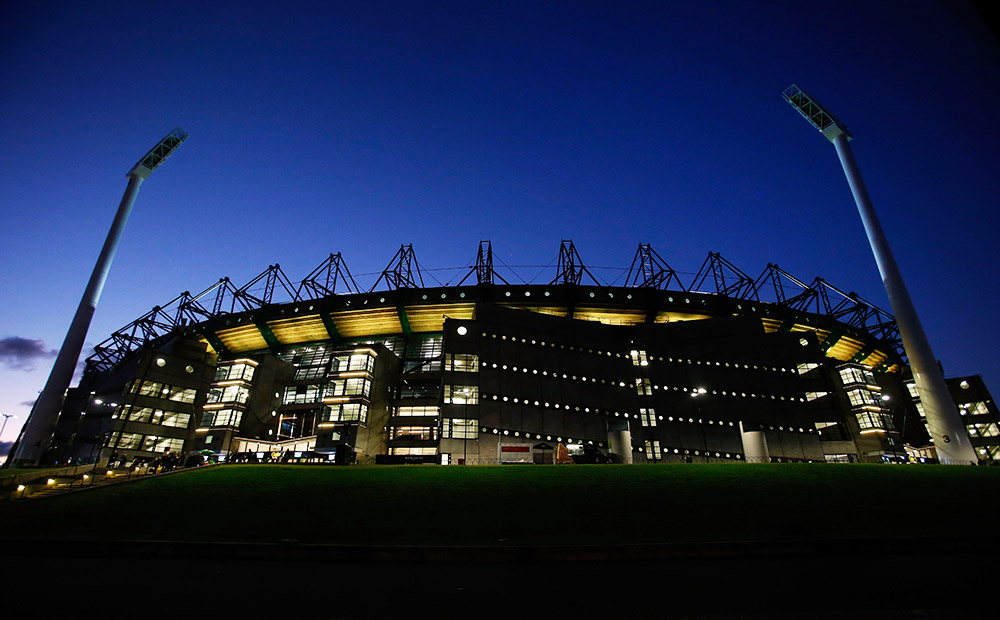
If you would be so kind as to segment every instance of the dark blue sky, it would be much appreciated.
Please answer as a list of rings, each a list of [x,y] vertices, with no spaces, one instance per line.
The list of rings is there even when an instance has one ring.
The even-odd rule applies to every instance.
[[[461,267],[474,259],[479,239],[492,239],[496,255],[509,265],[548,265],[557,255],[560,239],[571,238],[589,265],[627,268],[639,242],[650,243],[689,283],[709,251],[717,251],[754,277],[771,261],[807,282],[819,275],[888,309],[888,303],[834,148],[781,99],[780,92],[794,82],[829,106],[854,131],[854,152],[937,356],[949,375],[982,373],[992,389],[1000,390],[994,310],[999,303],[996,246],[1000,130],[994,115],[1000,89],[997,46],[964,4],[937,2],[699,2],[422,2],[156,3],[141,8],[129,3],[6,3],[0,11],[0,214],[3,226],[0,320],[0,411],[20,414],[3,436],[14,436],[52,364],[45,352],[60,345],[135,161],[176,124],[192,136],[144,185],[89,334],[89,345],[186,289],[196,293],[224,275],[240,285],[276,261],[297,281],[332,252],[341,252],[355,275],[381,271],[401,243],[412,243],[421,264],[429,268]],[[458,272],[438,271],[434,276],[446,283]],[[597,269],[609,283],[622,272]],[[542,269],[517,269],[525,279]],[[539,280],[555,277],[554,265]]]

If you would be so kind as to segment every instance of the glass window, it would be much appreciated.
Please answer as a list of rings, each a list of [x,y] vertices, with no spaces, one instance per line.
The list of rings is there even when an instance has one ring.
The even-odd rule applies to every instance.
[[[118,433],[118,439],[115,447],[119,449],[139,449],[142,442],[142,435],[134,433],[123,433]]]
[[[239,427],[242,416],[242,412],[238,410],[229,408],[214,410],[207,410],[203,413],[201,425],[211,427]]]
[[[224,403],[245,404],[249,396],[249,389],[246,385],[238,385],[215,386],[210,389],[206,403]]]
[[[216,370],[215,381],[237,380],[252,381],[255,371],[255,366],[248,363],[220,364]]]
[[[444,385],[444,402],[448,404],[459,404],[474,405],[478,404],[478,386],[472,385]]]
[[[358,422],[364,424],[366,421],[368,406],[362,403],[341,403],[343,404],[329,405],[324,407],[320,417],[320,422]]]
[[[432,440],[437,440],[437,427],[413,426],[403,426],[399,427],[394,427],[390,428],[390,439]]]
[[[169,450],[174,452],[182,450],[183,446],[183,440],[178,438],[172,438],[151,436],[147,436],[143,438],[142,450],[164,453]]]
[[[646,378],[637,378],[636,383],[637,391],[638,395],[652,395],[652,389],[650,379]]]
[[[310,366],[297,369],[294,375],[294,380],[307,380],[327,377],[328,371],[326,366]]]
[[[436,406],[398,406],[394,415],[401,416],[439,416],[439,408]]]
[[[478,419],[466,419],[446,418],[442,420],[442,438],[465,439],[476,439],[478,436]]]
[[[645,443],[647,458],[653,460],[658,460],[662,459],[660,440],[646,440]]]
[[[919,398],[919,394],[916,386],[914,382],[907,382],[906,386],[911,398]]]
[[[394,447],[389,449],[389,454],[396,455],[437,455],[437,447]]]
[[[445,370],[459,372],[478,372],[478,363],[479,365],[478,355],[474,354],[454,354],[450,353],[445,355]]]
[[[970,436],[977,437],[996,437],[1000,432],[996,424],[994,423],[975,423],[967,425]]]
[[[324,384],[308,384],[310,385],[289,386],[285,388],[282,404],[319,403],[323,397]]]
[[[645,351],[637,350],[632,350],[630,353],[630,357],[632,362],[634,366],[648,366],[648,361],[647,354]]]
[[[806,392],[805,395],[807,401],[811,401],[827,396],[829,392]]]
[[[819,364],[815,363],[801,363],[797,365],[797,370],[800,375],[806,374],[814,369],[819,367]]]
[[[421,358],[425,359],[441,357],[442,351],[442,336],[433,337],[414,339],[407,344],[405,357],[408,359]]]
[[[295,347],[287,349],[278,354],[278,357],[284,361],[295,365],[299,367],[308,366],[325,366],[329,363],[331,355],[329,348],[324,345],[311,345],[305,346]]]
[[[129,391],[140,395],[186,403],[194,403],[197,393],[195,389],[185,388],[152,381],[133,381]]]
[[[656,418],[654,409],[639,408],[640,415],[642,426],[656,427]]]
[[[337,396],[360,396],[365,397],[369,396],[371,383],[369,379],[360,377],[355,378],[335,379],[330,381],[326,387],[326,397]]]
[[[841,380],[844,385],[848,385],[858,383],[866,383],[865,373],[859,368],[852,367],[840,368],[839,373]]]
[[[876,394],[866,389],[859,388],[850,390],[847,393],[849,399],[852,406],[875,405],[880,405]]]

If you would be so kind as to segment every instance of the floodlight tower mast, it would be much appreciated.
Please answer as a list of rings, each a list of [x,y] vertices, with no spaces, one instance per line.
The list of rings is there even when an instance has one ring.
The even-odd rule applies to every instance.
[[[188,134],[179,128],[175,128],[134,165],[127,175],[129,182],[89,281],[67,334],[45,385],[34,405],[18,440],[16,450],[11,460],[14,466],[37,464],[45,450],[52,435],[65,394],[70,384],[87,333],[126,223],[134,204],[140,187],[144,180],[173,153],[176,148],[187,139]]]
[[[857,206],[893,311],[924,410],[928,428],[941,463],[974,464],[977,458],[963,422],[953,401],[893,256],[871,201],[849,144],[853,136],[845,125],[817,101],[809,96],[793,84],[783,92],[783,97],[808,121],[834,144]]]

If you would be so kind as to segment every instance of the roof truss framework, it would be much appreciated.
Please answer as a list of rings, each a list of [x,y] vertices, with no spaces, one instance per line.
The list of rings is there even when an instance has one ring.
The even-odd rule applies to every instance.
[[[335,294],[362,294],[340,254],[332,254],[295,287],[277,264],[270,266],[242,287],[236,287],[225,277],[196,295],[184,292],[163,306],[159,306],[113,333],[108,339],[96,346],[94,354],[87,360],[89,370],[111,370],[141,347],[189,324],[202,324],[207,331],[200,332],[219,353],[226,349],[210,327],[216,317],[249,311],[258,327],[267,320],[258,312],[283,301],[319,300],[328,311]],[[866,332],[876,339],[891,344],[883,366],[902,361],[905,355],[901,347],[898,327],[892,315],[854,293],[847,293],[818,277],[808,284],[771,263],[755,281],[718,253],[710,252],[690,287],[685,289],[674,270],[647,244],[640,244],[626,276],[625,287],[697,292],[709,282],[717,295],[744,300],[769,301],[761,296],[773,297],[773,302],[790,310],[827,316],[843,325]],[[387,290],[425,287],[420,268],[411,245],[402,245],[369,292],[373,291],[384,281]],[[564,240],[560,248],[556,278],[548,284],[582,284],[586,275],[590,285],[604,287],[583,262],[571,240]],[[491,242],[481,241],[476,263],[459,283],[460,286],[475,272],[477,284],[509,283],[494,271]],[[324,323],[331,337],[338,337],[335,322],[324,316]],[[843,330],[833,329],[826,340],[843,335]],[[797,319],[791,316],[784,319],[790,329]],[[824,341],[824,346],[829,348],[837,343]],[[407,312],[404,306],[396,311]]]
[[[681,290],[687,291],[677,274],[652,248],[649,244],[639,244],[638,248],[625,280],[625,286],[639,288],[654,288],[662,290],[670,289],[672,283]]]
[[[557,265],[557,275],[549,284],[569,284],[578,285],[582,283],[584,275],[588,276],[595,286],[603,286],[584,264],[572,240],[562,240],[560,248]]]
[[[708,256],[696,275],[689,291],[700,291],[706,280],[711,276],[717,294],[739,299],[760,301],[755,281],[742,271],[719,254],[715,252],[709,252]]]
[[[373,286],[368,292],[373,292],[384,279],[388,289],[415,288],[423,288],[424,284],[419,264],[412,249],[412,245],[407,244],[401,246]]]
[[[493,266],[493,259],[492,246],[490,240],[480,241],[476,263],[457,285],[460,286],[475,272],[478,284],[494,284],[497,278],[505,284],[509,284],[509,282],[497,273]]]

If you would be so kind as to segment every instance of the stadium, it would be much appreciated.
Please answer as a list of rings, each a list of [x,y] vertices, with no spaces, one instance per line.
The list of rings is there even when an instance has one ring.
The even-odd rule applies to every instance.
[[[689,285],[648,245],[640,244],[631,263],[611,285],[594,276],[571,241],[562,241],[557,258],[532,280],[524,280],[510,266],[495,270],[490,242],[481,242],[475,261],[456,271],[451,282],[428,287],[412,246],[403,245],[368,290],[360,290],[340,253],[331,255],[297,284],[275,264],[239,288],[225,277],[195,296],[186,292],[121,328],[94,349],[78,388],[70,389],[42,462],[60,464],[156,459],[166,454],[204,453],[229,462],[436,463],[443,464],[552,463],[561,452],[576,462],[934,462],[935,455],[892,315],[818,277],[807,284],[772,263],[753,278],[717,253],[709,253]],[[997,409],[979,376],[948,380],[976,452],[984,462],[1000,458]]]

